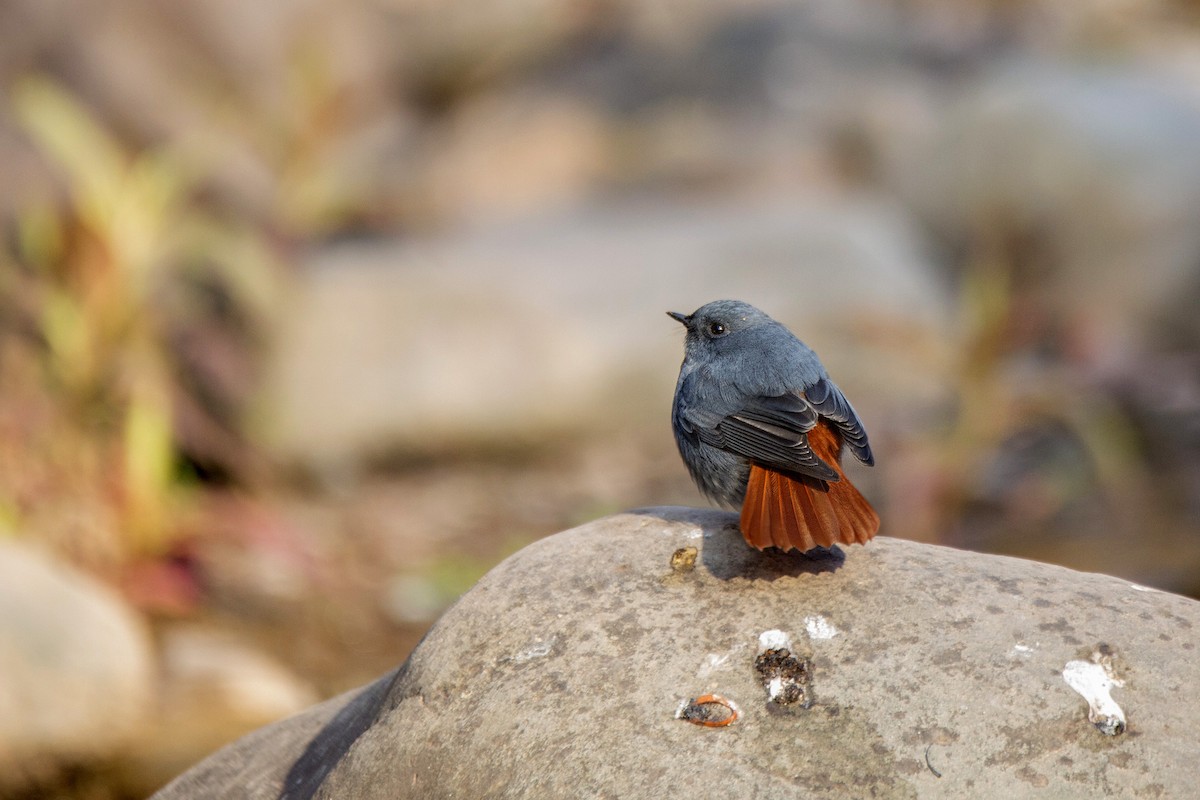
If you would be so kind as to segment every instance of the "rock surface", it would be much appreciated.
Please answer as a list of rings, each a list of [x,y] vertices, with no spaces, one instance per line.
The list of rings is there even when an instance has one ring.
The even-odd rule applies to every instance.
[[[1031,562],[882,538],[865,547],[806,556],[754,552],[744,545],[731,513],[660,507],[606,518],[531,545],[498,566],[445,614],[404,665],[377,682],[250,735],[202,762],[156,795],[159,800],[179,798],[442,797],[997,797],[1188,796],[1200,754],[1199,664],[1194,650],[1200,603],[1119,580]],[[1120,686],[1110,689],[1129,726],[1111,737],[1089,722],[1086,701],[1062,676],[1069,662],[1092,662],[1098,652]],[[807,659],[809,707],[768,703],[768,685],[754,669],[762,635],[767,644],[790,638],[796,659]],[[687,701],[715,692],[738,704],[741,716],[726,727],[704,727],[676,718]]]
[[[18,542],[0,540],[0,795],[29,783],[54,777],[62,767],[111,756],[129,744],[150,714],[154,681],[153,655],[149,635],[140,620],[115,594],[91,578]]]

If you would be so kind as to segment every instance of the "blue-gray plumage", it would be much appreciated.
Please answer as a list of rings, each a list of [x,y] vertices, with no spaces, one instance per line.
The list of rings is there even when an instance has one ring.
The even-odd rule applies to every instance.
[[[845,481],[837,461],[843,447],[869,466],[875,463],[864,426],[849,402],[828,375],[815,353],[783,326],[753,306],[738,301],[720,300],[705,305],[689,315],[667,312],[686,327],[685,353],[676,389],[672,415],[674,434],[685,464],[701,491],[720,504],[736,507],[744,504],[753,465],[829,495],[829,485]],[[774,506],[767,513],[775,525],[788,525],[790,517],[800,516],[802,527],[833,527],[826,538],[839,542],[836,508],[827,497],[816,497],[817,511],[809,511],[810,501],[801,499],[793,510],[788,506],[782,523]],[[819,453],[809,435],[822,424],[834,433],[820,440],[832,443]],[[770,544],[796,546],[776,531]],[[767,506],[777,501],[775,490],[767,490],[772,496],[754,500]],[[846,482],[848,489],[874,514],[864,499]],[[817,533],[812,537],[820,544],[823,537]],[[852,540],[866,540],[859,533]]]

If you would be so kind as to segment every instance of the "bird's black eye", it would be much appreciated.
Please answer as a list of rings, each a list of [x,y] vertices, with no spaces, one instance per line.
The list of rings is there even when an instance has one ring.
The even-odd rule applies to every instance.
[[[707,330],[711,336],[716,337],[725,335],[728,331],[727,327],[723,323],[714,321],[709,323]]]

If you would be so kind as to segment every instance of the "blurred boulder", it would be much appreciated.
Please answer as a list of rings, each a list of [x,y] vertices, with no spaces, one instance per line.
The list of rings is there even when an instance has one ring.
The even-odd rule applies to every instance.
[[[1105,369],[1127,368],[1163,334],[1163,323],[1190,330],[1193,346],[1200,342],[1200,321],[1193,311],[1200,300],[1200,134],[1200,103],[1191,86],[1169,75],[1126,66],[1072,66],[1021,59],[989,71],[962,86],[941,120],[890,165],[894,185],[944,242],[972,256],[955,263],[968,264],[987,258],[1011,268],[1013,289],[1036,328],[1033,337],[1056,340],[1056,347]]]
[[[19,542],[0,539],[0,793],[31,783],[53,780],[69,767],[115,757],[135,741],[152,712],[155,671],[150,638],[140,619],[113,593],[93,579]]]
[[[1200,681],[1192,632],[1200,623],[1200,603],[1111,578],[1030,562],[880,537],[869,545],[800,555],[753,551],[745,545],[731,513],[660,507],[611,517],[535,543],[496,567],[443,616],[403,666],[373,684],[253,734],[194,767],[156,795],[157,800],[212,798],[616,796],[620,797],[1023,797],[1090,798],[1104,792],[1130,797],[1189,796],[1200,740],[1195,724],[1200,696],[1180,689]]]
[[[130,784],[145,794],[162,785],[199,758],[251,730],[294,713],[317,701],[316,691],[282,665],[227,632],[195,627],[177,627],[166,630],[161,643],[162,659],[159,710],[124,761]]]
[[[872,198],[780,195],[709,204],[648,198],[613,209],[601,206],[422,239],[347,242],[315,250],[299,275],[276,341],[269,395],[270,418],[263,420],[278,453],[308,465],[351,464],[364,455],[391,448],[472,447],[484,442],[543,441],[555,433],[595,433],[626,425],[651,424],[669,440],[665,419],[682,350],[681,333],[663,312],[693,309],[710,300],[730,296],[758,304],[812,344],[851,395],[902,398],[937,396],[949,341],[950,301],[926,259],[920,235],[898,207]]]

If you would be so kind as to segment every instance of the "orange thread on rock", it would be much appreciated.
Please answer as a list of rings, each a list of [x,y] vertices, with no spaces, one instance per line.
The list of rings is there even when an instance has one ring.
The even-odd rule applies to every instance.
[[[718,694],[707,694],[695,699],[690,705],[699,706],[710,704],[715,704],[723,706],[729,711],[729,715],[723,719],[718,720],[699,718],[689,718],[688,721],[708,727],[723,727],[731,724],[739,718],[739,709],[734,702]]]

